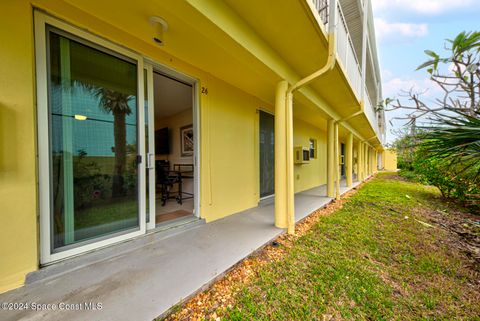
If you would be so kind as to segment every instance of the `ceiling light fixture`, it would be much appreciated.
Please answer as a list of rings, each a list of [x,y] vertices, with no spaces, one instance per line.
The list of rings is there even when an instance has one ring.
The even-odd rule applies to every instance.
[[[153,38],[154,41],[159,45],[163,46],[164,44],[164,32],[168,30],[168,24],[165,20],[161,18],[156,16],[152,16],[151,18],[150,16],[150,23],[154,26],[155,32]]]

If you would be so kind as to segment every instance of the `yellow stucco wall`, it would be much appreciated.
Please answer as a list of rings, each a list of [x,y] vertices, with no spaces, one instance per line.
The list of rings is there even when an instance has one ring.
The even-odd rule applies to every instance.
[[[309,163],[305,164],[295,165],[294,170],[295,192],[303,191],[326,183],[326,167],[327,157],[326,153],[327,149],[326,145],[327,141],[326,133],[319,128],[298,119],[294,119],[294,146],[309,147],[309,139],[312,138],[317,140],[317,159],[310,159]]]
[[[0,53],[0,292],[4,291],[22,284],[26,273],[35,269],[38,261],[37,253],[36,192],[35,133],[34,95],[33,78],[34,69],[33,58],[33,39],[32,14],[30,5],[24,1],[0,1],[1,22],[0,33],[0,42],[2,46]]]
[[[209,93],[201,109],[202,126],[201,169],[201,212],[208,222],[242,210],[256,206],[259,200],[258,147],[258,119],[257,108],[265,107],[265,103],[217,79],[211,78],[208,82]]]
[[[38,268],[38,239],[36,173],[35,147],[36,143],[34,55],[33,22],[33,4],[80,27],[88,24],[88,29],[149,57],[159,63],[164,64],[199,80],[199,87],[208,87],[208,95],[200,95],[201,143],[201,214],[208,222],[255,206],[258,202],[258,115],[256,111],[260,107],[272,110],[272,106],[212,76],[201,70],[165,53],[154,46],[146,44],[127,34],[61,1],[11,1],[0,3],[0,12],[9,12],[1,19],[0,40],[9,50],[1,50],[0,95],[0,200],[1,207],[0,224],[0,293],[22,285],[26,274]]]
[[[391,171],[396,171],[397,169],[397,155],[395,150],[386,149],[384,152],[384,156],[382,160],[384,160],[384,170]]]
[[[5,0],[0,2],[0,12],[4,13],[0,25],[0,41],[4,46],[0,53],[0,248],[0,293],[22,285],[26,274],[38,268],[38,209],[36,182],[37,177],[35,152],[36,142],[36,126],[33,21],[33,5],[64,20],[138,52],[158,62],[198,79],[200,87],[208,88],[208,95],[201,94],[199,98],[200,112],[200,140],[201,214],[208,222],[256,206],[259,200],[258,108],[273,110],[273,106],[215,77],[203,70],[187,63],[134,36],[127,30],[119,29],[60,0]],[[326,161],[326,134],[318,128],[296,119],[294,123],[294,146],[308,146],[308,138],[316,138],[318,145],[318,156],[307,165],[295,166],[295,191],[300,191],[325,183]]]

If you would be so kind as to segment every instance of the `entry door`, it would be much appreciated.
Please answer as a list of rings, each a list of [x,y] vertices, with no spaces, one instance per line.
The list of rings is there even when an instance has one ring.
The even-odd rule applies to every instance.
[[[260,128],[259,132],[260,150],[260,197],[263,198],[274,194],[274,116],[268,113],[259,110],[260,118]]]
[[[194,206],[193,213],[196,217],[200,217],[200,197],[200,181],[199,150],[198,146],[199,120],[199,115],[197,103],[197,84],[195,79],[149,60],[144,60],[145,95],[144,109],[145,115],[145,145],[146,158],[145,175],[146,177],[145,186],[146,218],[145,218],[147,230],[151,230],[156,228],[156,180],[155,157],[156,153],[155,148],[155,103],[154,72],[164,74],[172,77],[184,83],[192,85],[192,93],[193,131],[194,135],[193,140],[193,164],[194,168],[193,181],[193,190]],[[176,137],[171,139],[177,139]]]

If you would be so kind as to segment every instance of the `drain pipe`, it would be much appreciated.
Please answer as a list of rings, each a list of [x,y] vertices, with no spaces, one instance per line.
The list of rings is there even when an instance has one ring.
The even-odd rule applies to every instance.
[[[285,96],[286,102],[286,132],[287,138],[286,142],[287,152],[287,222],[287,230],[288,234],[295,234],[294,199],[294,186],[293,153],[293,93],[302,87],[307,85],[316,79],[320,77],[334,68],[336,59],[336,16],[337,0],[330,0],[329,5],[329,15],[330,19],[328,27],[328,56],[326,64],[322,68],[310,75],[302,79],[288,88]]]

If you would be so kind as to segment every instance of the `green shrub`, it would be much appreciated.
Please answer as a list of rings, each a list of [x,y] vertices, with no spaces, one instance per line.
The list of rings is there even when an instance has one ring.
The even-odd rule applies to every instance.
[[[443,197],[458,200],[464,203],[469,203],[474,196],[480,194],[480,188],[475,178],[476,168],[465,169],[465,167],[454,163],[445,158],[434,156],[430,153],[428,153],[421,149],[417,150],[413,164],[415,172],[421,182],[435,186],[439,189]]]

